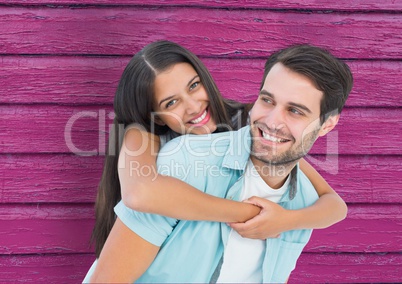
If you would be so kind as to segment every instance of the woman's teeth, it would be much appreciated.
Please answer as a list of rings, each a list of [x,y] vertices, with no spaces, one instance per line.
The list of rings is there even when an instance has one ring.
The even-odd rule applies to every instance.
[[[196,124],[200,122],[206,117],[207,113],[206,109],[203,114],[199,117],[196,119],[190,121],[191,123]]]

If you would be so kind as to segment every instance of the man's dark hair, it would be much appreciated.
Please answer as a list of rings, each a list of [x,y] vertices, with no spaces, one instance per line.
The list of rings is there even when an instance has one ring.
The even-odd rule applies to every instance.
[[[353,86],[353,77],[348,65],[335,57],[325,49],[305,44],[304,44],[302,45],[296,45],[277,51],[269,57],[265,65],[264,75],[260,90],[262,89],[266,78],[270,70],[276,63],[280,63],[292,71],[305,76],[311,80],[318,90],[323,91],[323,98],[320,107],[320,120],[323,124],[329,116],[335,112],[335,114],[340,114],[345,104],[347,98]]]

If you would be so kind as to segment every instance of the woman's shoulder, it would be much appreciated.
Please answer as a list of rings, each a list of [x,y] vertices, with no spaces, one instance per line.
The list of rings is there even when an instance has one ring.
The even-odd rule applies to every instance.
[[[144,129],[143,127],[138,125],[133,124],[128,126],[127,126],[124,131],[124,135],[123,139],[124,143],[128,146],[132,145],[133,146],[142,145],[145,143],[155,142],[159,144],[161,141],[160,136],[149,132]]]

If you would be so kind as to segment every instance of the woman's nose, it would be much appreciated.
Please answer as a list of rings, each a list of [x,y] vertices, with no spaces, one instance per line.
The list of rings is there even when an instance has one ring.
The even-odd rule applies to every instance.
[[[198,114],[201,110],[201,102],[191,97],[188,97],[186,101],[186,113],[190,115],[194,114]]]

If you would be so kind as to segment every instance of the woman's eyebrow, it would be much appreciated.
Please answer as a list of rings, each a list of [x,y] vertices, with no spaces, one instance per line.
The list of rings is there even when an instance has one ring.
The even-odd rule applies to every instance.
[[[173,95],[168,97],[167,97],[160,101],[159,104],[159,108],[163,102],[170,100],[175,96]]]
[[[189,87],[194,80],[198,77],[200,76],[198,74],[196,75],[188,82],[187,87]]]

